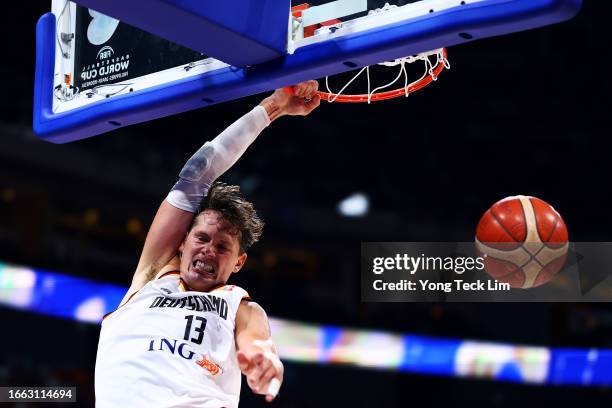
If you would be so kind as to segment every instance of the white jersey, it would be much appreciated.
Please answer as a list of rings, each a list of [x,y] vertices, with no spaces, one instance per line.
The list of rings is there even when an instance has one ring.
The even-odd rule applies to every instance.
[[[237,362],[234,331],[236,314],[241,300],[249,297],[245,290],[229,284],[207,292],[188,291],[177,272],[170,272],[144,286],[124,305],[103,320],[96,361],[95,380],[96,404],[98,408],[138,407],[155,408],[172,407],[237,407],[240,393],[241,373]]]

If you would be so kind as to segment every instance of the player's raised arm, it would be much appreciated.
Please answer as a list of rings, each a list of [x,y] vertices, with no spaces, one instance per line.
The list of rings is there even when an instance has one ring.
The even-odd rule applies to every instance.
[[[252,391],[258,394],[266,395],[266,399],[269,403],[276,397],[283,379],[284,369],[272,340],[267,316],[264,310],[256,303],[243,301],[237,311],[235,335],[237,350],[237,356],[240,369],[247,379],[248,384]]]
[[[175,255],[203,199],[212,183],[238,160],[263,129],[269,124],[270,120],[264,108],[258,106],[235,122],[214,139],[206,143],[186,162],[179,175],[178,180],[160,206],[149,230],[139,262],[128,295],[138,290],[158,273]]]
[[[130,287],[124,301],[148,282],[175,256],[197,211],[202,200],[213,182],[233,165],[242,155],[263,129],[276,119],[285,115],[307,115],[319,105],[320,99],[315,93],[318,87],[317,81],[306,81],[295,86],[295,92],[291,95],[279,89],[264,100],[256,107],[231,125],[213,140],[204,144],[185,164],[179,175],[179,179],[160,206],[149,230],[139,262]]]

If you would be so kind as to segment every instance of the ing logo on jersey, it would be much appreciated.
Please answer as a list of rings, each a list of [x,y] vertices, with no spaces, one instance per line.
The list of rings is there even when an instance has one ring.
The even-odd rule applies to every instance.
[[[164,351],[168,352],[173,355],[177,354],[182,358],[186,360],[192,360],[195,354],[195,352],[191,350],[189,344],[185,342],[178,343],[176,339],[170,340],[162,338],[157,341],[154,339],[150,341],[149,346],[147,351],[155,352],[156,351]]]
[[[177,355],[186,360],[193,360],[196,353],[192,350],[188,343],[184,342],[179,343],[176,339],[170,340],[162,338],[157,341],[152,339],[149,344],[148,351],[154,352],[157,351],[164,351],[173,355]],[[206,356],[200,354],[198,358],[195,361],[196,364],[206,370],[210,375],[215,376],[222,374],[223,372],[220,366],[212,361]]]

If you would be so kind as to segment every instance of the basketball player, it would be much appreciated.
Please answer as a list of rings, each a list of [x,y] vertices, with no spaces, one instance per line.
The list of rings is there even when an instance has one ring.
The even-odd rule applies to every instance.
[[[295,85],[294,94],[278,90],[212,140],[204,144],[187,162],[180,173],[180,178],[161,205],[150,228],[130,287],[118,309],[104,319],[99,340],[95,377],[96,405],[100,408],[113,407],[238,407],[242,371],[253,392],[266,395],[267,402],[273,401],[283,379],[283,366],[271,340],[267,316],[262,308],[250,300],[246,291],[236,286],[226,284],[228,277],[242,268],[247,258],[246,250],[260,238],[263,225],[252,205],[240,195],[238,188],[214,181],[235,163],[263,129],[276,119],[285,115],[307,115],[319,105],[316,80]]]

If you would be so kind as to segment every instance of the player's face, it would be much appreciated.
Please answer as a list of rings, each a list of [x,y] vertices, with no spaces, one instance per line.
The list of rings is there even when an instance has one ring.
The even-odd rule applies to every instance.
[[[217,211],[207,210],[198,216],[193,227],[180,247],[181,253],[181,277],[190,288],[200,291],[208,291],[217,285],[226,283],[232,273],[238,272],[246,260],[246,253],[240,254],[239,234],[232,225],[222,219]]]

